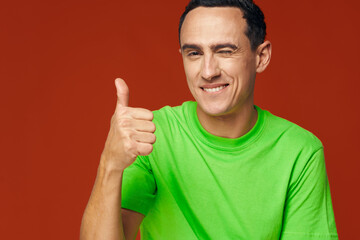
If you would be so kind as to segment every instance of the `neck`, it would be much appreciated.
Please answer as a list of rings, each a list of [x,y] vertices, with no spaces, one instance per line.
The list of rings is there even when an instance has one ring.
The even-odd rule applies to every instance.
[[[258,115],[253,103],[240,107],[235,111],[231,113],[220,116],[213,116],[209,115],[202,110],[198,104],[197,109],[197,114],[200,122],[204,129],[210,133],[216,136],[228,138],[238,138],[244,135],[252,129],[255,124],[257,120]]]

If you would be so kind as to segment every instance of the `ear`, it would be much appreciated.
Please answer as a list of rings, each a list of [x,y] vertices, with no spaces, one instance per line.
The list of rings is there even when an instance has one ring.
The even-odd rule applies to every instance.
[[[179,48],[179,53],[182,54],[181,48]]]
[[[270,62],[272,50],[272,46],[270,41],[266,40],[265,42],[258,46],[258,47],[256,51],[256,61],[257,65],[256,69],[257,73],[260,73],[264,71],[269,64]]]

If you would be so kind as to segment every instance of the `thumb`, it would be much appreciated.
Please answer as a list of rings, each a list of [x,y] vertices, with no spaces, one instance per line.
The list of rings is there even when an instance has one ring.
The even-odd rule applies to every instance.
[[[115,84],[117,92],[117,103],[123,106],[128,106],[129,96],[129,90],[127,85],[124,80],[120,78],[116,78],[115,80]]]

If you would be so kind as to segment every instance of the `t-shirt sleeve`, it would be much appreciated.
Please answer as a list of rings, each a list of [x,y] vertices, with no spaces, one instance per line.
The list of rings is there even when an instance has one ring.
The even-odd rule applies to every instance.
[[[122,182],[122,186],[121,207],[141,213],[146,216],[154,202],[156,194],[156,185],[152,170],[149,161],[148,156],[138,156],[134,163],[124,170]]]
[[[299,240],[305,239],[328,240],[338,239],[331,200],[330,190],[325,165],[323,147],[313,154],[309,160],[304,164],[300,164],[302,169],[298,175],[291,182],[288,189],[286,204],[284,211],[283,227],[281,237],[282,240]]]

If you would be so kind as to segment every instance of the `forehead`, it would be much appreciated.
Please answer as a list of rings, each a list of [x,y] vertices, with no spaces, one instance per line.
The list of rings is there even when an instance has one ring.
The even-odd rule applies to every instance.
[[[242,12],[239,8],[231,7],[198,7],[188,13],[185,19],[181,30],[180,37],[181,44],[189,43],[200,44],[206,44],[204,45],[226,42],[236,42],[244,40],[247,25]]]

